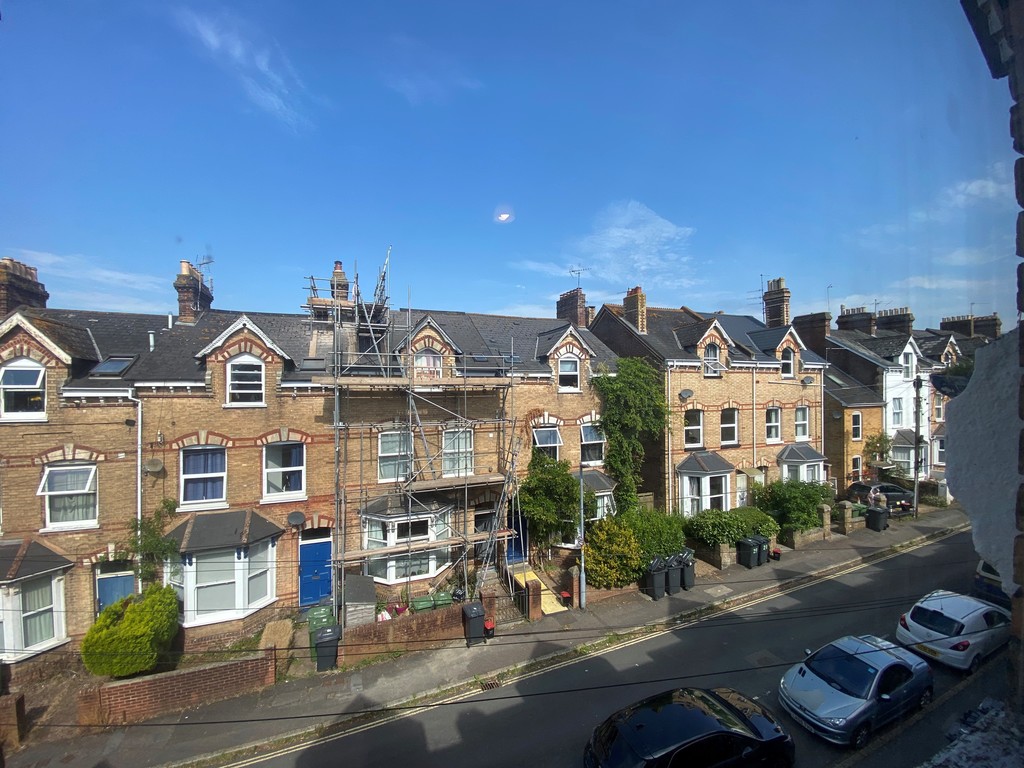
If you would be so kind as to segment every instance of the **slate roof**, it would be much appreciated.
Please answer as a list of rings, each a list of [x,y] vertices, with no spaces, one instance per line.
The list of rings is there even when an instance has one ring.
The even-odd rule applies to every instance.
[[[801,462],[806,463],[828,461],[826,457],[811,446],[811,445],[804,443],[788,444],[778,453],[777,460],[780,462]]]
[[[74,563],[41,543],[30,539],[1,539],[0,544],[0,584],[8,584],[51,572],[72,567]]]
[[[169,316],[56,309],[23,310],[27,319],[77,360],[66,387],[77,389],[106,389],[167,382],[205,384],[206,363],[195,356],[244,316],[287,355],[282,381],[288,382],[311,381],[316,373],[323,375],[331,361],[334,340],[331,328],[314,327],[307,314],[244,312],[211,309],[201,313],[194,324],[168,323]],[[513,368],[516,373],[552,375],[546,352],[572,327],[567,321],[548,318],[524,318],[445,311],[399,310],[390,313],[390,349],[400,349],[408,339],[409,329],[428,317],[450,338],[463,355],[458,367],[469,375],[505,375]],[[376,353],[361,354],[352,348],[356,342],[354,333],[339,333],[343,356],[352,363],[345,373],[356,375],[402,375],[399,357],[393,354],[384,370]],[[592,371],[600,366],[614,372],[617,358],[611,350],[587,329],[574,329],[591,352]],[[89,371],[98,362],[112,356],[134,357],[134,362],[119,376],[89,376]],[[319,370],[302,366],[307,358],[320,358]]]
[[[707,451],[697,451],[690,454],[676,466],[676,471],[688,474],[719,474],[734,471],[735,466],[715,452]]]
[[[885,402],[881,396],[872,388],[860,382],[845,372],[835,366],[831,366],[824,374],[824,384],[825,392],[843,406],[848,407],[882,406]]]
[[[605,493],[613,491],[616,485],[615,480],[603,472],[595,469],[585,469],[583,472],[583,481],[585,485],[596,493]]]
[[[730,341],[728,352],[731,364],[754,364],[781,366],[775,352],[782,340],[792,327],[769,328],[762,322],[749,315],[733,315],[721,313],[701,313],[688,308],[673,309],[648,306],[646,310],[647,335],[638,337],[665,361],[684,361],[701,362],[695,347],[716,321]],[[827,367],[827,362],[811,350],[802,349],[800,355],[804,366]],[[622,305],[604,304],[603,310],[618,318],[636,333],[635,328],[624,319],[624,309]]]
[[[262,541],[283,533],[284,529],[252,510],[234,510],[221,512],[191,512],[182,523],[167,533],[164,538],[178,543],[180,553],[207,551],[235,547],[242,547]]]
[[[861,331],[853,330],[834,330],[829,334],[829,339],[836,344],[857,354],[879,367],[886,368],[892,368],[898,364],[890,357],[886,357],[880,353],[886,351],[893,346],[892,341],[886,341],[883,348],[877,349],[869,345],[875,337]],[[900,354],[906,345],[907,335],[903,335],[904,343],[894,355]]]
[[[911,429],[898,429],[893,438],[893,445],[904,447],[906,446],[913,447],[915,443],[915,432]]]

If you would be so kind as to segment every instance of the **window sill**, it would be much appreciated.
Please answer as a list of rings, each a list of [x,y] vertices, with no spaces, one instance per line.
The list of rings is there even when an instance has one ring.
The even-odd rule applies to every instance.
[[[87,530],[96,530],[100,527],[98,521],[92,520],[83,522],[79,524],[51,525],[38,530],[39,534],[47,534],[69,532]]]
[[[441,477],[444,479],[471,478],[475,476],[473,472],[459,472],[457,473],[443,473]]]
[[[259,504],[264,505],[282,503],[301,501],[307,501],[308,497],[305,491],[301,492],[294,492],[275,494],[271,496],[265,496],[260,499]]]
[[[704,444],[687,444],[683,446],[684,451],[695,451],[704,449]]]
[[[245,408],[266,408],[267,406],[265,402],[253,402],[249,403],[226,403],[222,406],[226,409]]]
[[[578,387],[558,387],[558,394],[578,394],[582,393],[582,389]]]
[[[47,413],[29,414],[25,414],[7,415],[0,417],[0,424],[7,423],[44,422],[48,421]]]
[[[200,511],[224,510],[229,508],[229,504],[224,500],[201,502],[186,502],[181,504],[177,507],[176,512],[185,513]]]
[[[597,460],[595,461],[582,461],[581,465],[585,467],[599,467],[604,466],[604,460]]]
[[[797,442],[810,442],[811,439],[810,436],[797,436],[793,439]]]
[[[778,445],[784,442],[781,438],[766,438],[766,444],[771,445]]]
[[[224,611],[213,614],[208,614],[188,622],[182,622],[181,626],[186,629],[191,628],[234,621],[243,619],[259,611],[276,602],[278,598],[275,596],[267,598],[253,606],[242,610],[238,610]]]
[[[52,649],[70,643],[69,638],[65,637],[47,641],[19,652],[12,652],[0,653],[0,659],[5,663],[16,663],[27,660]]]

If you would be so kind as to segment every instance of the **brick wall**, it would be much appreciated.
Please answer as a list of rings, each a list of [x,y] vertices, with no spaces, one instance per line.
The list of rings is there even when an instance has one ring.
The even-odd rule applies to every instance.
[[[136,723],[165,713],[180,711],[204,702],[217,701],[262,689],[276,682],[277,649],[268,649],[248,658],[165,673],[129,680],[107,683],[80,694],[78,705],[78,724],[83,725]]]
[[[454,604],[447,607],[414,613],[409,611],[390,621],[376,622],[346,629],[344,633],[343,641],[339,646],[339,665],[348,666],[389,653],[440,648],[465,636],[462,621],[462,604]]]

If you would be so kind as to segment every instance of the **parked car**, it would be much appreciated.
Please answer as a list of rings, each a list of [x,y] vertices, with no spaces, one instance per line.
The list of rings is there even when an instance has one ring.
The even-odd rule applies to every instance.
[[[912,653],[878,637],[865,635],[843,637],[824,646],[787,671],[781,679],[778,694],[781,705],[799,724],[820,737],[834,743],[859,748],[865,745],[874,731],[911,710],[924,707],[931,702],[933,691],[933,674],[927,662]]]
[[[914,492],[892,483],[873,483],[860,481],[852,483],[848,488],[846,494],[847,500],[857,503],[871,504],[873,499],[880,495],[885,495],[886,505],[889,508],[903,507],[909,509],[913,507],[914,499]]]
[[[980,559],[975,573],[972,588],[972,595],[982,600],[1010,609],[1011,605],[1010,597],[1003,591],[1001,578],[997,570],[990,563]]]
[[[633,704],[613,714],[596,728],[584,751],[584,765],[588,768],[628,768],[680,766],[792,766],[795,753],[793,740],[769,710],[738,692],[728,688],[703,689],[684,688],[666,691]]]
[[[1010,612],[990,603],[971,597],[939,589],[925,596],[900,618],[896,632],[898,641],[913,650],[946,665],[973,673],[984,658],[1008,642],[1010,635]]]

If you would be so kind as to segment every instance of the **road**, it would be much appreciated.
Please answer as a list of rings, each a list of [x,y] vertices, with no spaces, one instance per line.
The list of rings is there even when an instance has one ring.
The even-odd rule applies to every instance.
[[[812,737],[780,711],[774,694],[784,668],[802,659],[805,648],[813,649],[841,635],[870,633],[893,639],[898,617],[920,596],[937,587],[967,592],[977,560],[967,532],[707,620],[686,625],[553,668],[495,689],[427,708],[410,710],[385,723],[236,764],[286,768],[350,765],[402,766],[580,766],[582,748],[594,726],[612,711],[660,690],[682,686],[730,686],[761,700],[778,713],[797,741],[797,765],[801,768],[859,764],[914,765],[945,745],[941,735],[953,716],[937,713],[915,725],[897,725],[878,734],[884,749],[855,754]],[[935,669],[937,699],[964,681],[958,672]],[[907,728],[920,729],[921,737],[905,738]]]

